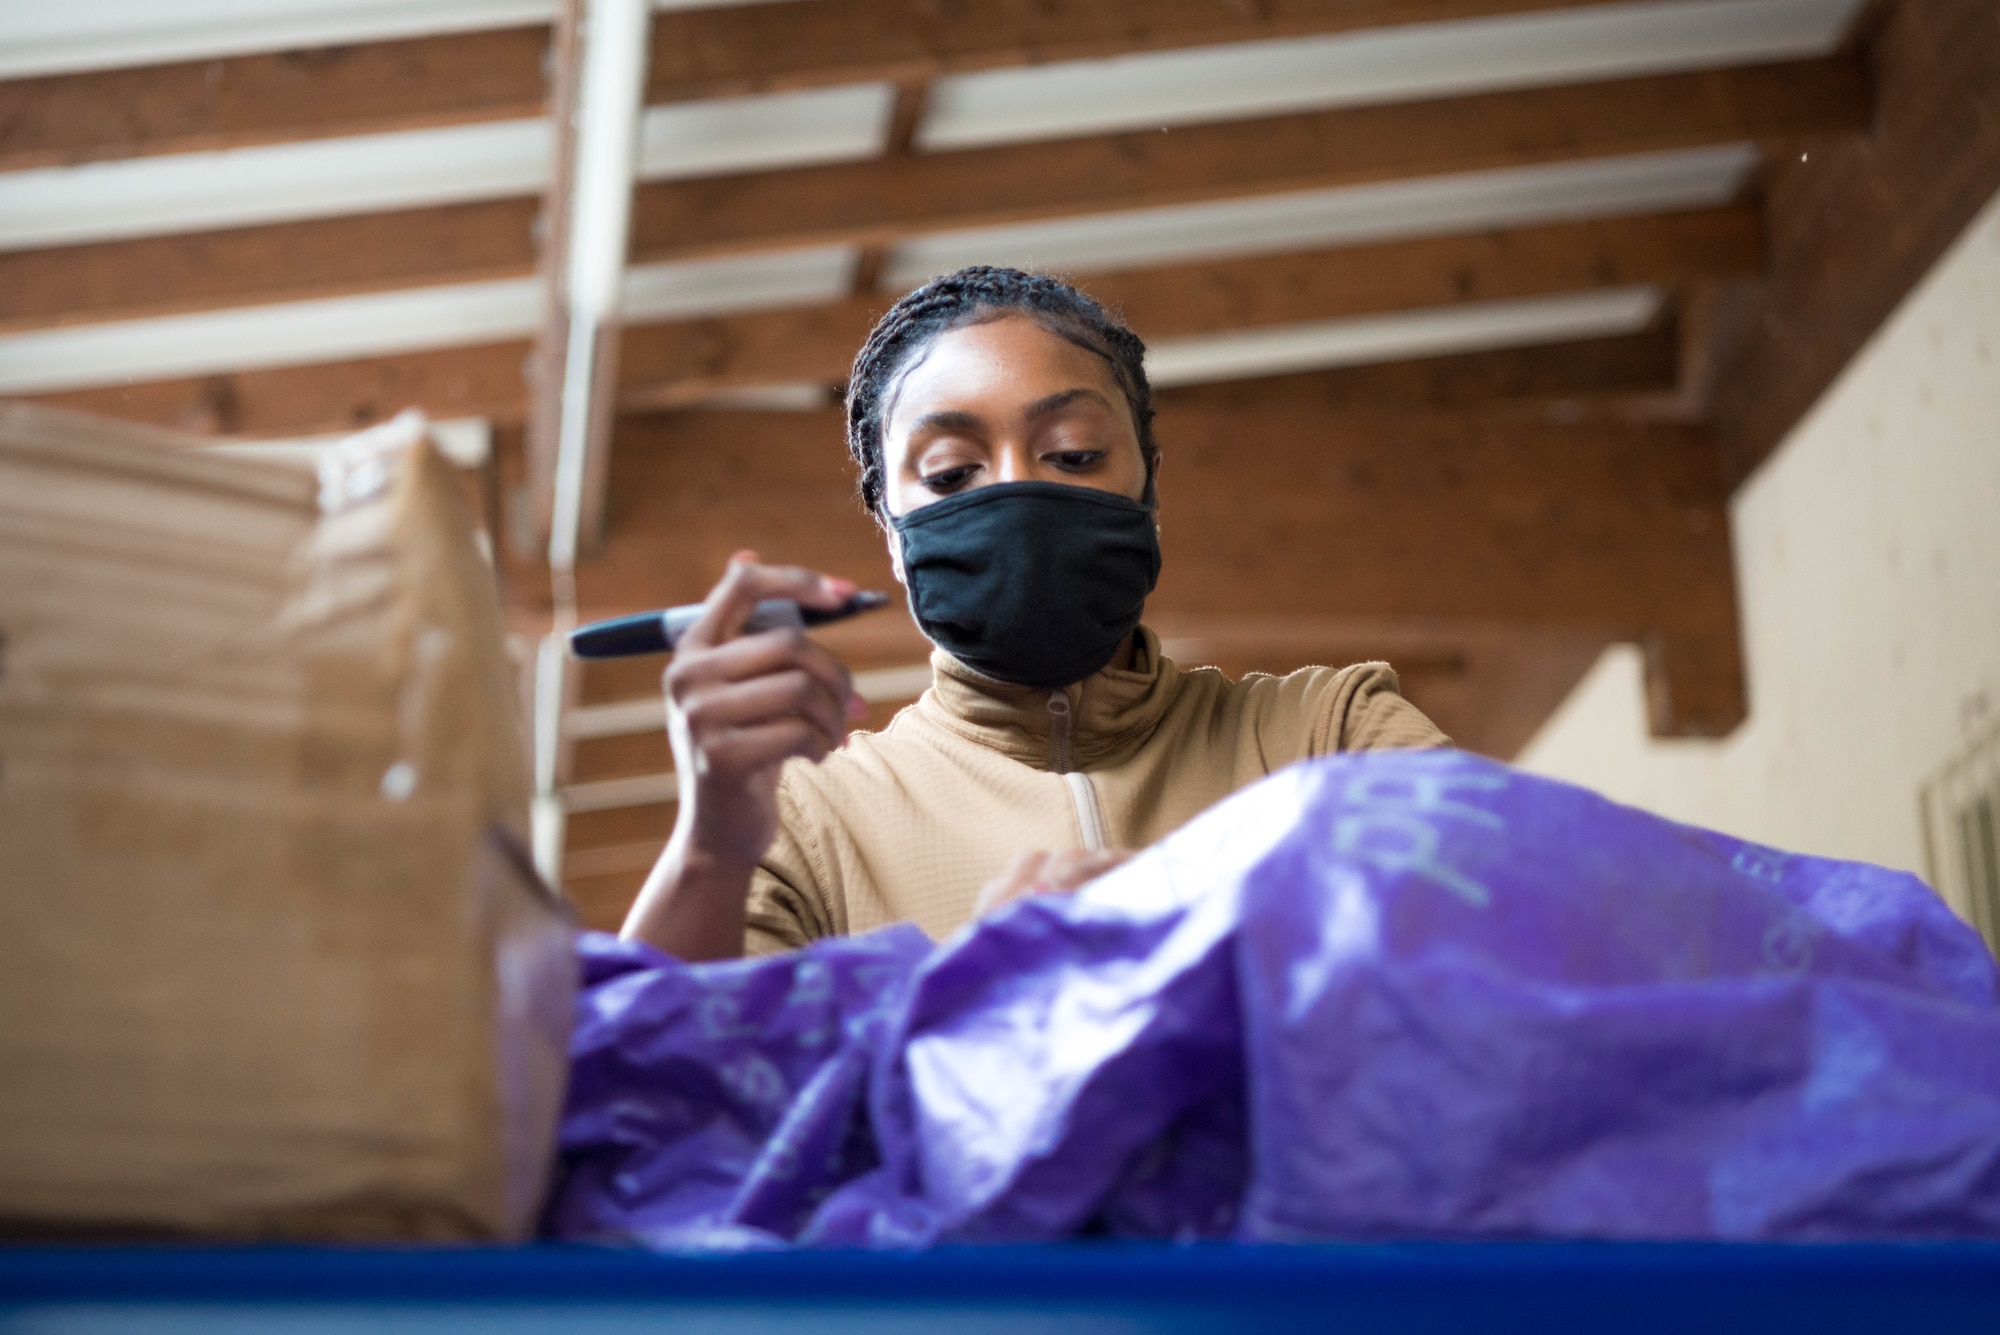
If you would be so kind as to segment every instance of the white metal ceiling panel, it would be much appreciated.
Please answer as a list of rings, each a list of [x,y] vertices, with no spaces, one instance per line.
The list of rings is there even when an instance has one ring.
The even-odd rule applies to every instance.
[[[47,392],[94,385],[258,369],[471,344],[527,336],[540,320],[543,294],[535,278],[523,278],[224,310],[191,315],[78,326],[0,336],[0,393]]]
[[[1051,222],[934,234],[895,247],[884,270],[883,288],[897,291],[968,264],[1000,264],[1047,271],[1081,273],[1369,242],[1394,238],[1712,206],[1736,197],[1757,157],[1751,145],[1734,145],[1436,177],[1220,202],[1095,215]]]
[[[1646,327],[1658,314],[1661,296],[1649,286],[1529,299],[1485,302],[1160,341],[1149,346],[1146,359],[1148,378],[1156,387],[1213,382],[1632,333]]]
[[[849,294],[857,257],[852,247],[836,246],[636,266],[627,271],[623,294],[623,315],[632,322],[660,321],[701,315],[834,301]]]
[[[550,143],[547,121],[527,119],[92,163],[0,174],[0,251],[453,203],[540,192],[549,171]],[[880,151],[894,94],[888,85],[876,84],[675,104],[649,109],[641,123],[639,176],[656,179],[866,158]]]
[[[1832,51],[1864,0],[1658,0],[1648,3],[1586,7],[1500,18],[1433,23],[1309,38],[1285,39],[950,75],[932,84],[916,142],[932,150],[1141,129],[1808,57]]]
[[[9,0],[0,4],[0,79],[177,62],[229,56],[513,27],[553,21],[559,0],[67,0],[54,4]],[[763,0],[653,0],[655,10],[684,10],[767,2]]]
[[[667,179],[871,158],[882,152],[896,93],[893,84],[876,83],[772,94],[685,102],[649,108],[642,119],[639,170],[640,179]]]
[[[0,78],[168,63],[252,53],[511,27],[552,21],[558,0],[65,0],[57,4],[12,2],[0,5]]]
[[[268,368],[490,342],[531,336],[543,312],[539,280],[525,278],[440,286],[0,335],[0,393],[38,393],[113,383]],[[627,315],[636,320],[680,318],[832,300],[847,293],[855,260],[850,249],[830,248],[647,266],[629,270],[623,294]]]
[[[548,172],[549,142],[546,121],[520,120],[132,159],[0,174],[0,250],[23,249],[425,206],[538,192]]]

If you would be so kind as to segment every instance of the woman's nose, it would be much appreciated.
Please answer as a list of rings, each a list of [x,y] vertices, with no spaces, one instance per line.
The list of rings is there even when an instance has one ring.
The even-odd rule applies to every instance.
[[[994,450],[994,482],[1034,482],[1038,461],[1026,442],[1001,442],[999,450]]]
[[[995,480],[1002,482],[1014,482],[1034,479],[1035,462],[1031,453],[1024,444],[1003,443],[997,450],[993,466]]]

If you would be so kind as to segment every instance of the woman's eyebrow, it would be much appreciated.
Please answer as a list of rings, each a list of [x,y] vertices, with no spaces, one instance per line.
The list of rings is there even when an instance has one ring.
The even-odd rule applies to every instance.
[[[1024,414],[1028,421],[1033,422],[1056,412],[1078,401],[1094,400],[1108,410],[1113,406],[1099,391],[1086,387],[1077,387],[1046,396],[1029,405]]]
[[[978,415],[964,410],[942,410],[921,416],[911,425],[912,434],[925,430],[938,430],[952,432],[979,432],[985,424]]]

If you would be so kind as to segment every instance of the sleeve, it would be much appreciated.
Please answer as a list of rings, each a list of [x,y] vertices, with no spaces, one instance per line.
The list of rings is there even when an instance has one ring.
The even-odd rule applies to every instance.
[[[781,782],[778,794],[779,828],[771,846],[752,875],[746,908],[745,955],[766,955],[802,947],[812,941],[836,935],[827,897],[830,889],[818,858],[814,856],[809,819],[789,782]]]
[[[1387,663],[1355,664],[1336,673],[1311,729],[1309,754],[1317,756],[1340,751],[1450,747],[1451,741],[1419,710],[1401,696],[1397,676]]]

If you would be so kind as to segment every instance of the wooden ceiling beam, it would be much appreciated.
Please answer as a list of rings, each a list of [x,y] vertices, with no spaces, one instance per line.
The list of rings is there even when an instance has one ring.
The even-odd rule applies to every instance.
[[[1088,286],[1150,336],[1162,336],[1629,282],[1657,282],[1755,271],[1763,260],[1755,210],[1740,208],[1399,242],[1091,276]],[[76,324],[518,276],[535,272],[537,199],[518,198],[0,254],[0,330]],[[652,329],[629,354],[624,385],[646,403],[646,386],[669,386],[651,402],[672,402],[678,381],[733,385],[774,380],[837,380],[887,298],[863,295],[842,308],[708,320]]]
[[[1416,307],[1643,282],[1672,285],[1698,278],[1753,273],[1762,262],[1760,223],[1755,209],[1741,207],[1497,231],[1090,276],[1083,283],[1152,339]],[[39,327],[531,273],[534,202],[525,199],[0,256],[0,329]],[[720,388],[805,380],[837,384],[887,299],[878,296],[813,307],[635,327],[625,332],[620,374],[627,409],[684,403]],[[303,372],[263,371],[228,377],[241,387],[224,397],[236,402],[267,398],[259,385],[295,382]],[[397,359],[377,358],[354,380],[357,405],[375,402],[379,375]],[[452,356],[426,353],[417,358],[426,370],[398,382],[425,392]],[[188,383],[197,405],[215,401],[214,377]],[[300,399],[300,415],[319,413],[328,401],[317,391]],[[340,408],[324,429],[341,429],[366,407]],[[205,418],[209,409],[182,405],[173,416]],[[475,349],[467,357],[483,366],[488,354]]]
[[[1648,650],[1656,734],[1720,735],[1741,720],[1744,704],[1726,500],[1711,436],[1695,428],[1612,424],[1551,425],[1431,415],[1329,414],[1314,407],[1247,410],[1167,406],[1159,417],[1166,572],[1149,608],[1160,617],[1464,622],[1641,642]],[[700,598],[734,551],[748,545],[771,559],[807,563],[884,587],[889,575],[881,534],[855,508],[839,413],[700,412],[625,421],[612,456],[611,514],[604,553],[577,568],[579,605],[603,614]],[[872,636],[909,633],[886,616],[868,619]]]
[[[1639,283],[1671,284],[1757,272],[1762,262],[1761,220],[1755,207],[1739,207],[1520,228],[1082,276],[1078,282],[1149,340],[1162,339],[1493,299],[1544,295]],[[628,409],[680,404],[726,387],[804,381],[838,384],[888,298],[873,295],[835,304],[631,328],[626,334],[621,373],[621,399]]]
[[[1842,56],[1822,60],[1291,115],[1154,132],[1138,132],[651,184],[635,192],[632,255],[638,261],[832,243],[883,245],[921,233],[1722,143],[1861,133],[1870,115],[1866,73],[1858,58]]]
[[[1679,382],[1680,338],[1674,319],[1663,319],[1649,329],[1629,335],[1169,388],[1155,394],[1157,407],[1202,407],[1222,409],[1313,408],[1323,411],[1507,411],[1550,420],[1571,420],[1589,413],[1630,417],[1649,415],[1655,402],[1674,393]]]
[[[483,416],[502,424],[520,423],[527,409],[524,370],[531,345],[524,340],[343,361],[106,386],[29,396],[39,401],[180,429],[253,437],[282,437],[349,430],[380,421],[406,406],[419,406],[435,417]],[[1501,409],[1562,417],[1574,415],[1582,399],[1621,400],[1657,394],[1674,379],[1674,348],[1658,329],[1622,338],[1449,356],[1164,391],[1161,400],[1240,405],[1251,399],[1363,410]]]
[[[836,5],[796,0],[786,3],[661,14],[654,27],[650,95],[656,101],[878,80],[898,81],[1000,67],[1582,7],[1612,0],[1265,0],[1253,5],[1220,0],[981,0],[846,0]]]
[[[1881,6],[1864,46],[1877,91],[1871,134],[1773,158],[1766,187],[1772,259],[1766,280],[1720,332],[1713,411],[1732,480],[1746,479],[1783,440],[2000,187],[2000,7],[1991,0],[1925,0]]]
[[[533,236],[540,200],[518,198],[0,254],[0,330],[117,320],[531,274],[537,264]]]
[[[550,30],[543,26],[457,34],[0,82],[0,171],[542,115],[546,94],[542,65]]]
[[[1149,337],[1177,337],[1349,316],[1648,283],[1670,285],[1695,279],[1756,273],[1763,265],[1762,220],[1755,206],[1743,206],[1493,230],[1478,233],[1402,240],[1332,249],[1092,276],[1084,280],[1092,293]]]
[[[798,0],[782,4],[665,13],[655,21],[648,98],[660,102],[770,89],[815,87],[1115,54],[1578,7],[1610,0],[1285,0],[1249,6],[1218,0],[960,0],[944,7],[927,0]],[[537,25],[507,30],[456,34],[0,82],[0,172],[79,162],[541,115],[546,93],[543,63],[551,29]]]
[[[34,400],[125,419],[206,433],[261,438],[278,438],[352,430],[389,418],[405,407],[418,406],[435,418],[482,416],[505,422],[520,422],[526,411],[524,368],[531,346],[525,339],[344,361],[90,388],[31,396]]]

